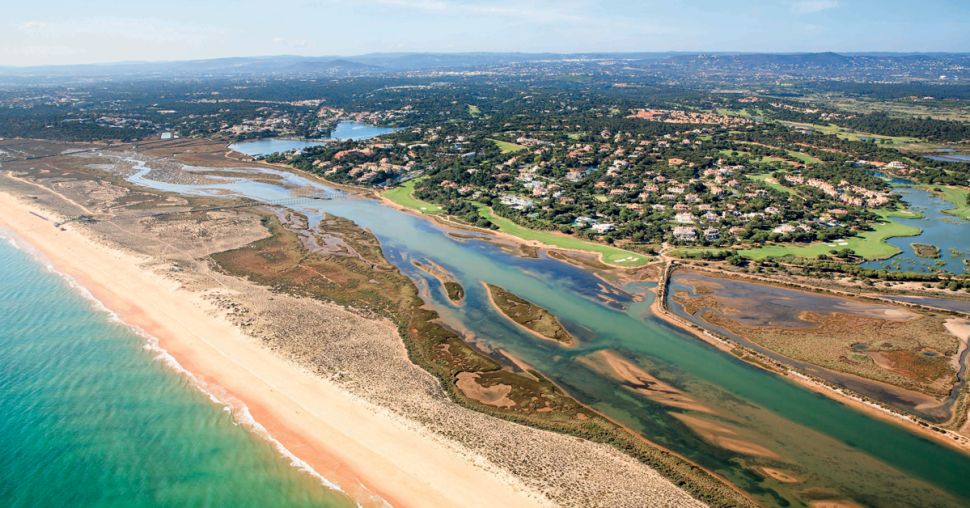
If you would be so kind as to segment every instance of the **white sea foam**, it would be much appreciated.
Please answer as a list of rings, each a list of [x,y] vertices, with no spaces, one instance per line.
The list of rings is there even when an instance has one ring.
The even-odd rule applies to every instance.
[[[230,413],[235,424],[242,426],[261,438],[270,442],[279,453],[290,461],[290,465],[312,476],[328,488],[347,494],[338,484],[326,478],[290,451],[253,418],[247,406],[240,400],[230,396],[221,387],[210,385],[187,370],[171,355],[158,345],[158,339],[138,327],[125,322],[72,277],[55,269],[53,263],[45,254],[9,228],[0,227],[0,238],[19,250],[26,253],[36,262],[63,280],[69,287],[91,303],[92,309],[107,316],[108,322],[123,326],[144,340],[143,349],[155,354],[153,359],[162,363],[167,367],[189,379],[190,384],[207,396],[212,402],[223,407],[223,410]],[[373,494],[372,500],[391,508],[390,504]],[[368,490],[360,484],[362,490]]]

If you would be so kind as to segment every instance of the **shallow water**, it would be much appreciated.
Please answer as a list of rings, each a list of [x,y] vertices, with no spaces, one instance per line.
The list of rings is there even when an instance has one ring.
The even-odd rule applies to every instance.
[[[906,202],[922,211],[924,217],[920,219],[892,218],[895,222],[923,229],[919,236],[890,238],[886,242],[899,248],[902,252],[888,260],[866,262],[862,265],[870,268],[894,270],[893,262],[899,263],[900,271],[931,272],[930,267],[936,268],[935,259],[917,257],[910,243],[921,243],[934,245],[940,248],[943,268],[955,274],[965,273],[967,267],[963,262],[964,258],[970,256],[970,224],[966,221],[950,215],[943,214],[942,211],[954,206],[937,198],[930,192],[915,188],[904,187],[895,189],[894,193],[901,194]],[[956,257],[948,250],[952,248],[957,249],[962,254]]]
[[[323,485],[321,479],[295,467],[270,443],[236,423],[246,415],[238,408],[236,421],[225,405],[215,403],[186,376],[175,371],[160,350],[150,348],[150,342],[99,309],[68,282],[9,241],[0,238],[0,380],[0,442],[4,450],[0,475],[0,505],[7,507],[77,506],[172,507],[263,507],[268,506],[351,507],[356,505],[345,495]]]
[[[928,306],[968,313],[970,313],[970,301],[951,300],[940,298],[917,296],[899,296],[881,295],[882,298],[920,304]],[[965,294],[959,295],[964,296]]]
[[[289,150],[307,148],[326,145],[326,142],[303,140],[271,139],[247,141],[231,144],[229,148],[241,153],[252,156],[259,156],[285,152]],[[330,139],[346,140],[350,139],[359,140],[367,140],[388,133],[396,131],[398,129],[375,127],[353,122],[342,122],[331,132]]]
[[[432,289],[427,298],[449,326],[465,332],[469,341],[487,352],[507,351],[542,372],[579,400],[590,405],[654,441],[727,478],[768,506],[805,506],[810,488],[818,496],[855,500],[867,506],[965,506],[970,504],[970,484],[964,480],[970,469],[970,457],[917,436],[900,427],[877,420],[724,353],[655,318],[649,311],[652,293],[639,303],[621,293],[609,295],[627,308],[614,308],[598,298],[601,280],[582,270],[543,256],[538,259],[517,258],[484,241],[452,238],[428,221],[370,201],[357,199],[310,203],[296,208],[316,223],[324,212],[348,218],[376,234],[388,259],[414,280],[426,282]],[[578,347],[570,349],[523,332],[490,306],[482,281],[498,285],[552,311],[579,340]],[[592,368],[589,359],[600,350],[612,351],[685,393],[709,412],[680,410],[633,391],[603,371]],[[738,442],[755,443],[777,457],[759,457],[730,450],[694,431],[677,416],[704,418],[728,430]],[[249,196],[269,200],[285,198],[287,190],[268,184],[252,182],[206,186],[181,186],[141,180],[141,185],[193,194],[228,188]],[[436,280],[410,263],[429,259],[448,269],[466,289],[466,300],[461,308],[452,304]],[[757,466],[786,470],[803,482],[784,484],[755,473]],[[625,289],[633,293],[643,289],[630,285]]]

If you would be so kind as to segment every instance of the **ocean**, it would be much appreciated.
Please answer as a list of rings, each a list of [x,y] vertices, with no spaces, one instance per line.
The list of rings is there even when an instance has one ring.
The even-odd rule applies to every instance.
[[[259,435],[260,427],[247,421],[246,408],[232,408],[205,392],[146,336],[124,324],[66,277],[52,270],[44,258],[9,232],[0,232],[0,409],[0,507],[160,507],[350,507],[358,505],[334,485],[304,467],[272,441]]]

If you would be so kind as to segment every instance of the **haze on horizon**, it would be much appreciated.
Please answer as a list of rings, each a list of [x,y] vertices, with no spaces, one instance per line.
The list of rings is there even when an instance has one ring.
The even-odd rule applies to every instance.
[[[282,0],[271,2],[238,1],[189,2],[182,0],[148,4],[107,0],[80,3],[57,0],[6,5],[0,27],[0,66],[24,66],[98,63],[128,61],[163,61],[288,54],[305,56],[354,55],[376,52],[650,52],[675,51],[802,52],[962,52],[970,50],[970,2],[959,0],[931,0],[918,3],[896,0],[754,0],[749,2],[693,1],[478,0]]]

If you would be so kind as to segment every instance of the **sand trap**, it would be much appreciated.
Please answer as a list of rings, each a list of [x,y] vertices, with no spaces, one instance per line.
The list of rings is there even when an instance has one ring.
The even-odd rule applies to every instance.
[[[478,384],[476,380],[480,375],[477,373],[463,372],[458,375],[457,387],[467,396],[482,403],[499,407],[514,407],[516,403],[507,397],[511,391],[511,386],[502,384],[495,385],[487,388]]]

